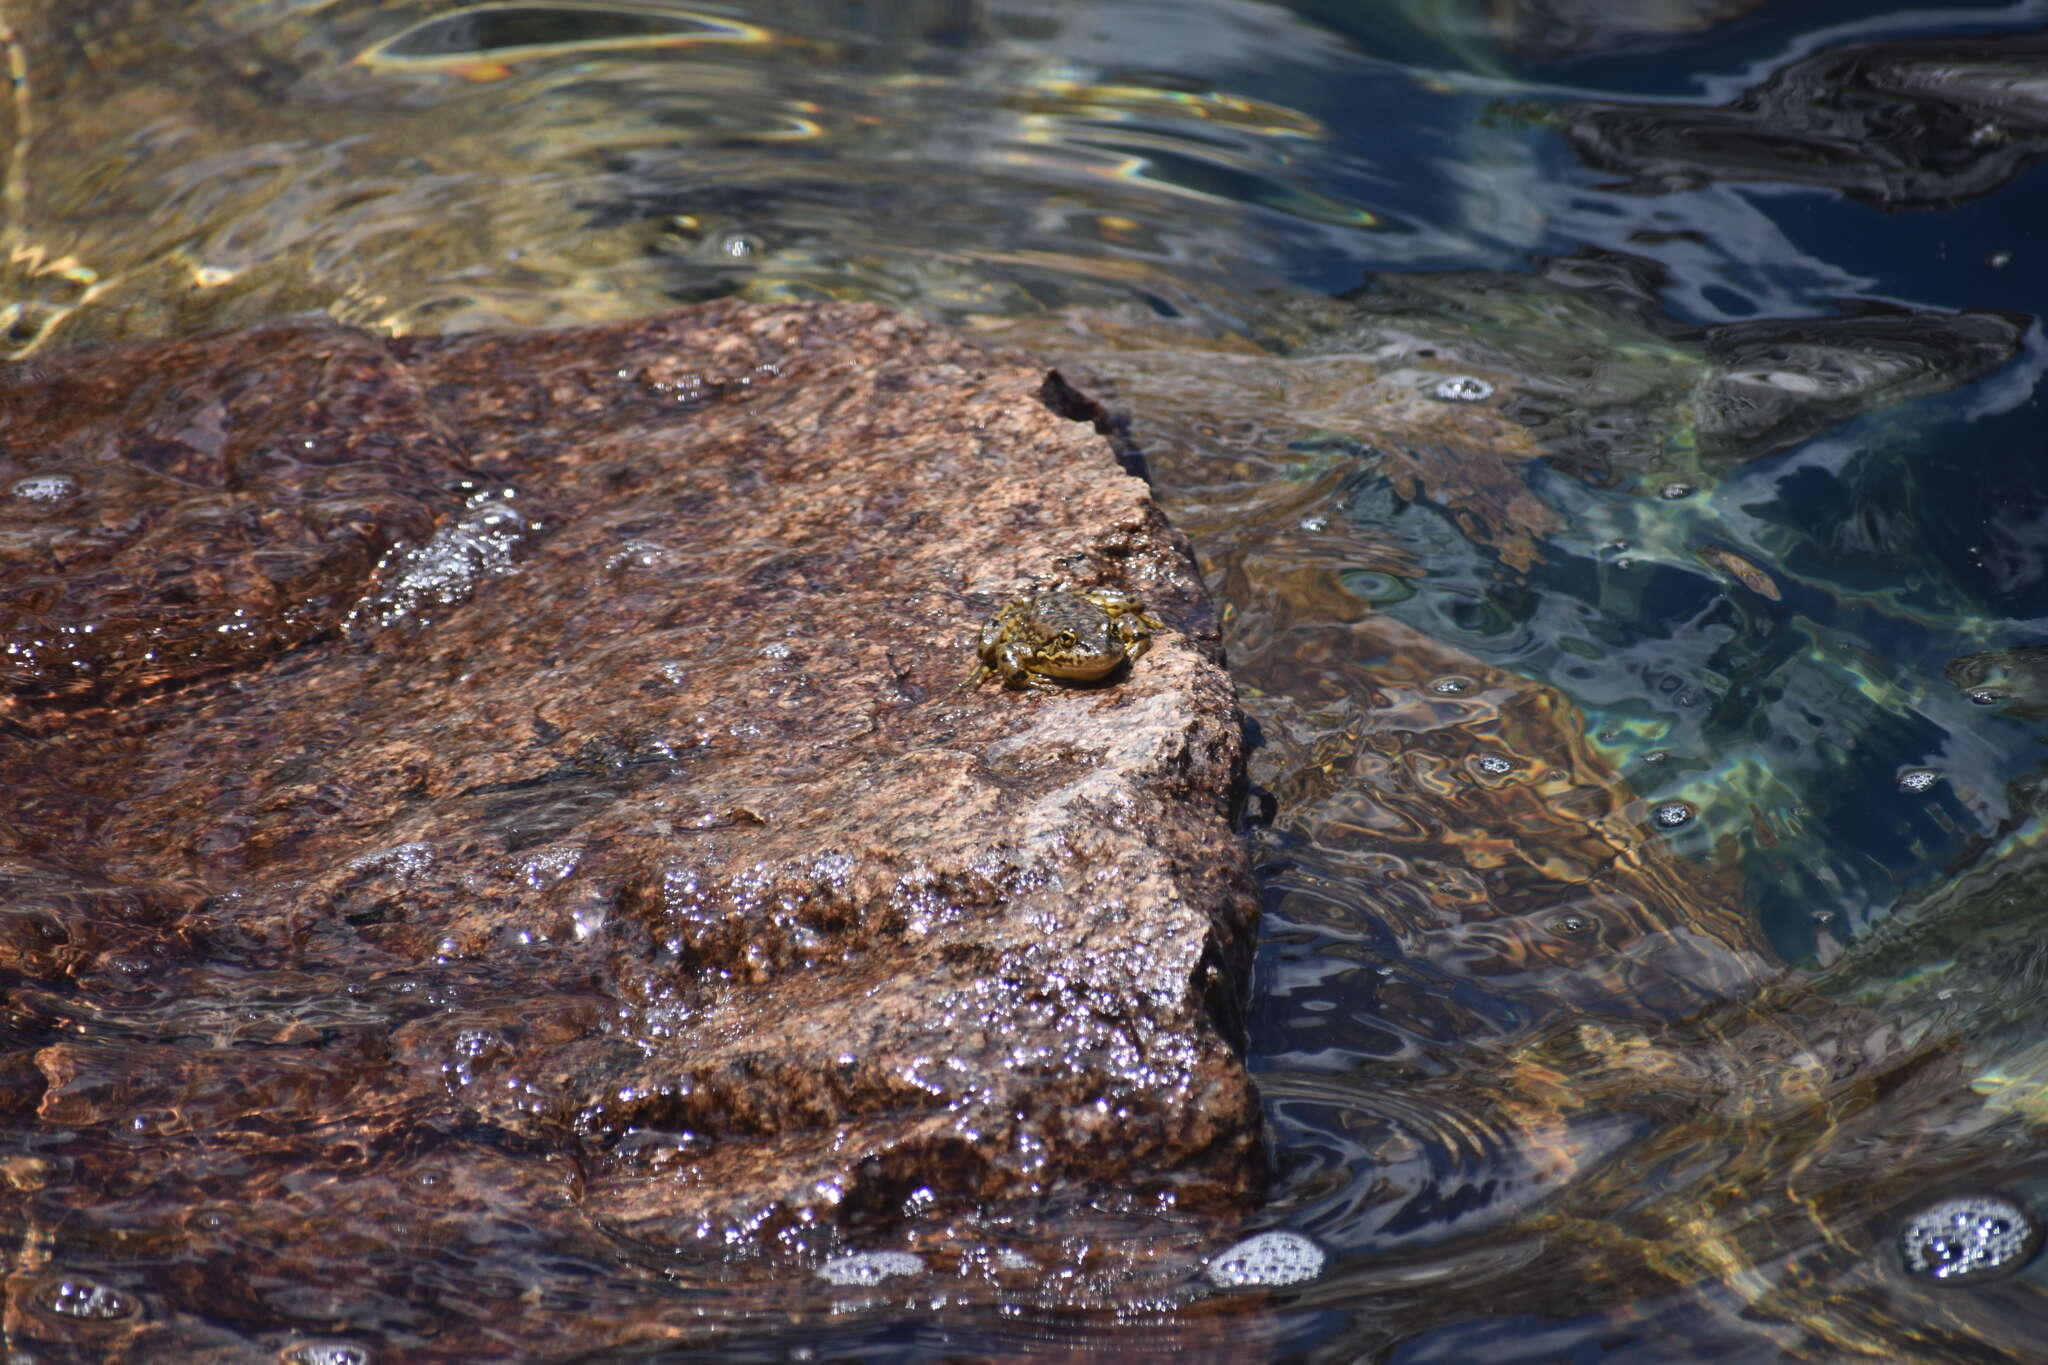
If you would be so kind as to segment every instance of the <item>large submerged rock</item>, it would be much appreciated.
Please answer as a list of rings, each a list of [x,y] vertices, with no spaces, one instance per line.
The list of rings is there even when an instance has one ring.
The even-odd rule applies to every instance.
[[[1995,191],[2025,172],[2048,148],[2048,108],[2037,76],[2048,45],[2044,34],[2002,33],[1830,47],[1780,68],[1723,106],[1591,101],[1565,104],[1557,114],[1566,137],[1588,166],[1622,176],[1630,188],[1649,193],[1693,188],[1714,182],[1768,183],[1823,188],[1893,210],[1940,208]]]
[[[90,1228],[19,1271],[9,1319],[32,1339],[117,1330],[134,1353],[193,1346],[239,1316],[257,1342],[304,1322],[447,1350],[686,1337],[705,1328],[678,1307],[693,1264],[716,1279],[734,1254],[800,1267],[846,1245],[918,1250],[935,1276],[1107,1304],[1133,1278],[1155,1296],[1192,1280],[1206,1216],[1240,1210],[1258,1183],[1258,1105],[1233,1041],[1256,901],[1228,813],[1242,765],[1236,704],[1190,552],[1090,422],[1101,414],[1055,375],[875,307],[717,305],[621,327],[387,342],[317,324],[76,355],[16,369],[0,396],[8,502],[0,535],[8,695],[0,704],[0,961],[10,984],[10,1133],[17,1150],[61,1152],[11,1173],[9,1224]],[[977,622],[1019,585],[1058,578],[1131,589],[1170,624],[1148,656],[1106,685],[1027,693],[964,689]],[[453,1227],[498,1227],[538,1289],[487,1319],[418,1312],[417,1276]],[[144,1305],[134,1320],[67,1317],[50,1275],[93,1277]],[[609,1301],[563,1258],[619,1259],[645,1266],[642,1303]],[[328,1285],[338,1245],[362,1252],[360,1281]],[[432,1274],[489,1281],[496,1261],[455,1259]],[[1061,1256],[1091,1279],[1048,1281]],[[576,1283],[582,1314],[550,1296]]]

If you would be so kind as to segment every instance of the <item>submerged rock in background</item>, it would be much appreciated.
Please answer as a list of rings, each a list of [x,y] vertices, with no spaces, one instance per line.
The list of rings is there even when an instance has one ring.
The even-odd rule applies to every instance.
[[[1719,181],[1769,182],[1827,188],[1890,208],[1938,208],[1996,190],[2048,152],[2048,96],[2038,79],[2048,35],[2002,34],[1996,36],[1933,39],[1833,48],[1782,68],[1737,99],[1719,108],[1614,102],[1566,104],[1555,116],[1574,149],[1591,167],[1627,176],[1632,186],[1651,193]]]
[[[1510,0],[1490,7],[1493,30],[1502,46],[1523,59],[1548,60],[1670,41],[1676,35],[1691,35],[1714,27],[1756,8],[1757,0],[1668,0],[1646,5],[1615,5],[1603,0]]]
[[[1696,478],[1784,450],[1857,415],[1980,380],[2019,354],[2031,319],[1994,312],[1940,313],[1861,301],[1834,317],[1762,319],[1701,327],[1670,316],[1660,298],[1666,281],[1651,261],[1591,252],[1540,262],[1532,275],[1467,272],[1376,277],[1339,299],[1293,301],[1265,340],[1293,358],[1350,359],[1359,384],[1371,375],[1415,381],[1465,369],[1495,385],[1500,412],[1525,427],[1549,460],[1581,477],[1612,484],[1640,478],[1644,494],[1659,494],[1672,478]]]
[[[1944,670],[1945,679],[1963,693],[1973,705],[1996,708],[2018,717],[2036,720],[2048,715],[2048,647],[2033,645],[2001,650],[1972,653],[1949,661]]]
[[[201,1322],[321,1326],[459,1353],[689,1338],[686,1285],[740,1255],[788,1268],[841,1248],[914,1251],[955,1296],[981,1285],[1078,1308],[1195,1293],[1208,1233],[1257,1192],[1259,1110],[1235,1043],[1256,902],[1227,811],[1242,770],[1237,710],[1186,545],[1087,422],[1099,410],[1044,371],[875,307],[721,305],[614,328],[382,343],[320,325],[52,359],[9,395],[27,406],[98,376],[181,367],[272,394],[260,424],[186,386],[174,405],[213,414],[205,456],[273,475],[231,484],[238,538],[220,538],[221,479],[172,481],[130,454],[169,395],[68,418],[80,481],[125,478],[183,540],[131,539],[99,578],[62,576],[76,512],[23,523],[8,552],[72,594],[81,620],[133,619],[99,673],[148,682],[133,650],[161,621],[241,609],[266,647],[179,657],[215,671],[137,697],[55,694],[28,675],[4,707],[0,792],[13,1144],[56,1152],[6,1191],[8,1223],[96,1228],[54,1241],[48,1272],[92,1277],[146,1303],[127,1352],[197,1349]],[[962,689],[978,621],[1022,582],[1058,578],[1131,589],[1173,628],[1111,685],[1027,694]],[[299,596],[239,590],[239,565],[293,564],[333,486],[377,491],[447,478],[445,534],[463,500],[519,517],[520,553],[491,561],[429,539],[368,569],[370,533],[343,519],[321,614],[273,627]],[[476,1271],[433,1249],[479,1221],[521,1229]],[[367,418],[328,421],[320,383],[340,365],[363,377]],[[656,1271],[594,1288],[572,1271],[578,1257],[613,1263],[622,1244]],[[481,1320],[474,1300],[508,1263],[539,1287]],[[117,576],[148,584],[158,543],[193,589],[124,596]],[[344,630],[265,659],[338,621],[339,583],[364,606]],[[326,1283],[339,1245],[361,1248],[359,1281]],[[418,500],[379,534],[425,539]],[[27,1339],[73,1330],[17,1307]],[[732,1294],[781,1294],[771,1268]],[[335,455],[302,469],[304,439]]]

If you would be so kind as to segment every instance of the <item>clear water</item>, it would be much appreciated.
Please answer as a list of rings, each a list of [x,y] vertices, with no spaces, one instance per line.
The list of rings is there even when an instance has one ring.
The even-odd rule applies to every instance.
[[[1271,1199],[1255,1226],[1308,1233],[1330,1258],[1317,1279],[1202,1305],[987,1316],[881,1280],[831,1313],[787,1322],[737,1289],[692,1302],[745,1325],[727,1358],[940,1360],[1062,1353],[1465,1362],[2028,1358],[2047,1307],[2048,1269],[1934,1285],[1903,1269],[1899,1228],[1958,1189],[2001,1191],[2037,1220],[2048,1210],[2041,809],[2048,750],[2048,504],[2040,428],[2048,112],[2047,5],[1256,3],[403,3],[364,0],[31,1],[11,7],[0,321],[10,352],[223,327],[308,309],[395,333],[612,319],[715,296],[881,298],[1041,352],[1121,408],[1227,612],[1231,660],[1257,733],[1251,831],[1268,902],[1250,1021],[1275,1152]],[[302,1359],[403,1354],[495,1274],[630,1298],[647,1266],[542,1267],[516,1238],[457,1267],[418,1247],[445,1299],[402,1319],[329,1306],[334,1336],[292,1345]],[[23,1291],[46,1312],[114,1319],[147,1308],[152,1273],[106,1249],[91,1271]],[[283,1322],[235,1317],[223,1339],[270,1343]],[[50,1137],[10,1117],[15,1151]]]

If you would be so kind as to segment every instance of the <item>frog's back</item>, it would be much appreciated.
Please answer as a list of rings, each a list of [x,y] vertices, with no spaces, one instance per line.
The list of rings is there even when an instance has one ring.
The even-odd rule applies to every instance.
[[[1100,632],[1107,618],[1102,608],[1085,597],[1065,589],[1055,589],[1038,593],[1031,601],[1031,621],[1041,639],[1050,639],[1068,631],[1081,639]]]

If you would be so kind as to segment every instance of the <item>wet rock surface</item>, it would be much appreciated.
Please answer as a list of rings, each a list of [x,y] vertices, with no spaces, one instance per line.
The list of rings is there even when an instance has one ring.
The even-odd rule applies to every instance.
[[[272,329],[185,347],[83,354],[61,364],[21,363],[0,376],[0,494],[0,685],[24,693],[96,692],[154,683],[278,652],[340,623],[376,562],[398,541],[425,538],[456,480],[457,448],[420,400],[414,381],[376,341],[335,330],[311,348],[300,330]]]
[[[956,1295],[999,1285],[1080,1307],[1193,1295],[1214,1228],[1256,1192],[1258,1107],[1234,1043],[1255,902],[1227,809],[1242,768],[1236,706],[1189,550],[1087,420],[1099,410],[1043,369],[874,307],[717,305],[628,325],[553,333],[384,342],[318,325],[50,359],[12,375],[8,459],[78,480],[77,502],[19,515],[5,544],[7,601],[100,630],[93,655],[30,655],[0,706],[0,872],[8,887],[0,954],[8,985],[9,1223],[64,1228],[9,1297],[15,1340],[84,1341],[108,1359],[240,1344],[283,1350],[317,1332],[480,1356],[691,1338],[690,1282],[729,1283],[738,1257],[765,1297],[835,1249],[914,1251]],[[974,628],[1017,587],[1056,580],[1130,589],[1169,625],[1143,660],[1105,685],[1026,693],[964,689]],[[37,1288],[71,1275],[142,1303],[134,1316],[51,1314]],[[142,528],[72,574],[65,548],[116,521]],[[205,629],[245,619],[256,643],[214,647]],[[179,443],[168,465],[136,455],[140,432]],[[331,1282],[341,1246],[361,1252],[359,1282]],[[208,415],[205,440],[168,420],[173,404]],[[115,390],[130,397],[95,409],[60,396]],[[444,1250],[491,1227],[487,1253]],[[870,1292],[933,1293],[914,1276]]]

